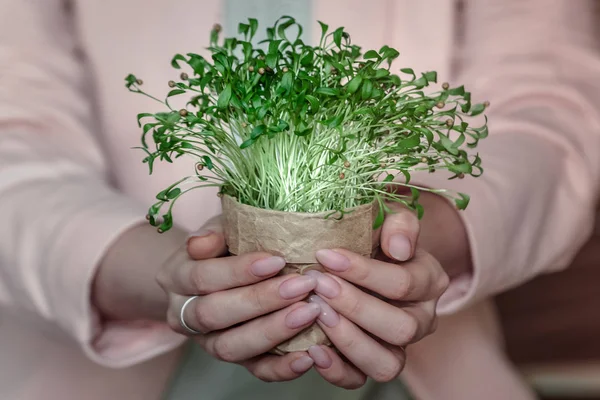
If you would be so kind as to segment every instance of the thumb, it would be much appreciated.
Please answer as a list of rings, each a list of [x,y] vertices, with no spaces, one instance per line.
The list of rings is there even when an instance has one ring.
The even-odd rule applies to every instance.
[[[225,240],[223,234],[223,229],[221,219],[221,214],[209,220],[198,230],[192,233],[188,237],[187,246],[187,250],[190,257],[195,260],[200,260],[218,257],[226,254],[227,250]]]
[[[383,252],[390,258],[400,261],[406,261],[414,255],[420,229],[420,224],[418,218],[412,211],[401,205],[396,203],[387,203],[388,207],[394,211],[386,216],[382,228],[380,241]]]

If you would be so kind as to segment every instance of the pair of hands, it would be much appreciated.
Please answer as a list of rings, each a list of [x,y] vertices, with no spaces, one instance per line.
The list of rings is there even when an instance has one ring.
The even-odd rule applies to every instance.
[[[219,220],[213,220],[188,241],[187,252],[180,252],[166,264],[157,277],[159,284],[169,294],[168,323],[177,332],[188,334],[181,325],[179,318],[182,305],[190,296],[201,295],[187,306],[184,319],[190,327],[204,334],[193,337],[207,352],[219,360],[241,364],[259,379],[266,381],[284,381],[298,378],[313,366],[323,378],[334,385],[349,389],[361,387],[368,376],[381,383],[397,378],[405,363],[405,346],[421,339],[436,330],[436,302],[448,286],[449,278],[437,260],[427,252],[416,248],[420,224],[413,212],[398,207],[395,213],[388,215],[381,230],[381,255],[375,259],[366,258],[343,249],[323,249],[315,255],[327,272],[312,271],[302,276],[296,274],[276,276],[285,264],[284,259],[265,253],[256,253],[226,257],[227,251]],[[340,353],[327,346],[313,346],[306,352],[295,352],[280,356],[265,354],[271,349],[316,321]]]

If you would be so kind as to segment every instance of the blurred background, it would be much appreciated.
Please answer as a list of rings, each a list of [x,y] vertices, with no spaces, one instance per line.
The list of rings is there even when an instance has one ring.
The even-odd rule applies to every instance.
[[[565,400],[600,399],[600,206],[597,213],[594,234],[581,250],[569,268],[559,273],[543,276],[499,296],[496,300],[502,320],[508,354],[530,382],[544,398]]]

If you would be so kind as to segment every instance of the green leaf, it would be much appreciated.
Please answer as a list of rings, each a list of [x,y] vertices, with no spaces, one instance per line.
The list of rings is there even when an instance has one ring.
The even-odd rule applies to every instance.
[[[265,61],[266,65],[272,69],[275,69],[277,65],[278,57],[278,55],[276,54],[270,54],[266,56],[266,60]]]
[[[186,62],[186,58],[182,55],[181,54],[177,54],[172,58],[171,63],[172,67],[178,69],[180,69],[181,68],[178,62],[178,61],[182,61]]]
[[[383,180],[383,182],[387,183],[388,182],[392,182],[394,180],[395,176],[391,174],[388,174]]]
[[[330,96],[337,96],[339,95],[339,91],[335,89],[326,87],[322,87],[315,90],[315,93]]]
[[[240,149],[244,149],[252,145],[255,141],[256,140],[251,138],[245,141],[240,145]]]
[[[348,92],[346,93],[352,94],[356,92],[359,88],[361,84],[363,79],[361,75],[358,75],[348,82],[346,91]]]
[[[319,108],[320,108],[320,104],[319,100],[315,97],[311,95],[306,95],[305,97],[309,102],[311,109],[311,111],[313,114],[318,112]]]
[[[387,76],[391,74],[390,73],[387,69],[383,68],[378,68],[380,69],[377,69],[375,74],[375,78],[379,79]]]
[[[400,69],[400,71],[406,74],[409,74],[413,76],[413,80],[415,76],[416,76],[414,70],[410,68],[404,68]]]
[[[267,129],[266,125],[262,124],[257,126],[256,126],[251,133],[251,139],[256,139],[262,135],[266,130]]]
[[[171,190],[167,193],[167,198],[171,200],[174,199],[181,194],[181,189],[179,188],[175,188]]]
[[[465,90],[464,86],[460,86],[458,87],[447,90],[450,95],[456,95],[461,96],[465,94]]]
[[[415,206],[414,206],[417,213],[417,217],[420,221],[421,220],[424,214],[424,209],[422,205],[420,204],[415,204]]]
[[[437,72],[435,71],[430,71],[428,72],[423,73],[423,77],[429,82],[437,83]]]
[[[205,166],[210,170],[212,170],[214,167],[214,165],[210,157],[205,155],[203,155],[202,158]]]
[[[150,113],[141,113],[137,115],[137,119],[138,127],[141,127],[141,120],[142,118],[154,116],[154,114]]]
[[[375,230],[381,227],[383,224],[385,217],[385,213],[383,205],[383,204],[380,200],[379,204],[379,208],[378,213],[373,223],[373,229]]]
[[[230,102],[232,94],[232,88],[231,84],[227,84],[225,88],[221,93],[217,101],[217,107],[220,109],[226,109],[228,106]]]
[[[368,50],[363,56],[364,59],[380,59],[380,56],[378,52],[374,50]]]
[[[341,47],[341,40],[344,32],[343,29],[345,28],[341,27],[337,29],[336,29],[333,34],[334,42],[340,49]]]
[[[258,27],[258,23],[257,19],[253,18],[249,18],[248,21],[249,21],[250,29],[250,36],[251,38],[254,37],[257,31]]]
[[[293,72],[289,71],[285,73],[284,72],[281,82],[280,86],[284,89],[286,93],[289,93],[292,88],[293,84]]]
[[[331,128],[333,128],[337,127],[342,123],[344,119],[344,115],[339,115],[332,117],[321,122],[325,125]]]
[[[317,21],[319,24],[321,28],[321,41],[324,38],[328,30],[329,26],[326,24],[320,21]]]
[[[485,109],[485,106],[482,104],[475,104],[471,109],[470,115],[472,116],[476,116],[481,114]]]
[[[467,195],[463,193],[459,193],[457,194],[461,197],[457,199],[455,199],[455,203],[458,209],[462,210],[466,209],[469,203],[470,199],[471,198]]]
[[[182,89],[174,89],[170,91],[167,96],[168,97],[176,96],[177,95],[186,93],[186,91]]]
[[[372,94],[373,86],[372,82],[369,80],[365,80],[362,85],[362,87],[361,96],[363,100],[366,100],[370,98]]]

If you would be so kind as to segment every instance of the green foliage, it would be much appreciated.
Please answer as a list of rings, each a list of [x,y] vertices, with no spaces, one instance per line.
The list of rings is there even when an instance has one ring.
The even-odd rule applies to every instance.
[[[142,82],[131,73],[125,79],[128,90],[160,101],[166,107],[164,112],[138,114],[138,122],[143,131],[141,148],[152,173],[155,160],[170,162],[184,154],[197,160],[195,173],[181,180],[157,195],[158,202],[150,208],[148,218],[161,232],[169,229],[173,224],[171,210],[176,200],[191,189],[212,186],[246,204],[267,209],[300,212],[333,211],[342,216],[348,208],[376,201],[381,205],[375,225],[381,225],[386,210],[385,201],[400,202],[413,209],[421,216],[424,208],[418,203],[419,191],[428,190],[454,199],[458,208],[466,208],[468,196],[440,190],[420,188],[409,184],[411,173],[421,170],[430,171],[445,169],[451,172],[451,179],[482,174],[480,157],[466,152],[489,134],[486,125],[474,128],[467,123],[468,118],[483,113],[488,103],[471,105],[471,95],[462,86],[451,88],[445,83],[440,90],[427,94],[422,90],[437,81],[437,74],[432,71],[419,74],[409,68],[400,69],[400,75],[391,72],[390,65],[399,55],[398,51],[387,46],[363,54],[360,47],[351,43],[349,34],[341,28],[332,31],[321,21],[322,36],[317,46],[306,45],[299,37],[302,29],[292,17],[281,17],[273,27],[267,28],[267,40],[257,44],[253,39],[258,29],[258,21],[252,19],[239,25],[238,36],[220,40],[220,26],[216,25],[210,33],[210,60],[193,53],[175,55],[170,62],[173,68],[184,71],[177,82],[169,81],[169,91],[164,102],[141,90]],[[178,100],[185,95],[190,98],[184,109],[174,110],[166,99]],[[410,195],[403,191],[393,190],[399,187],[410,187]]]

